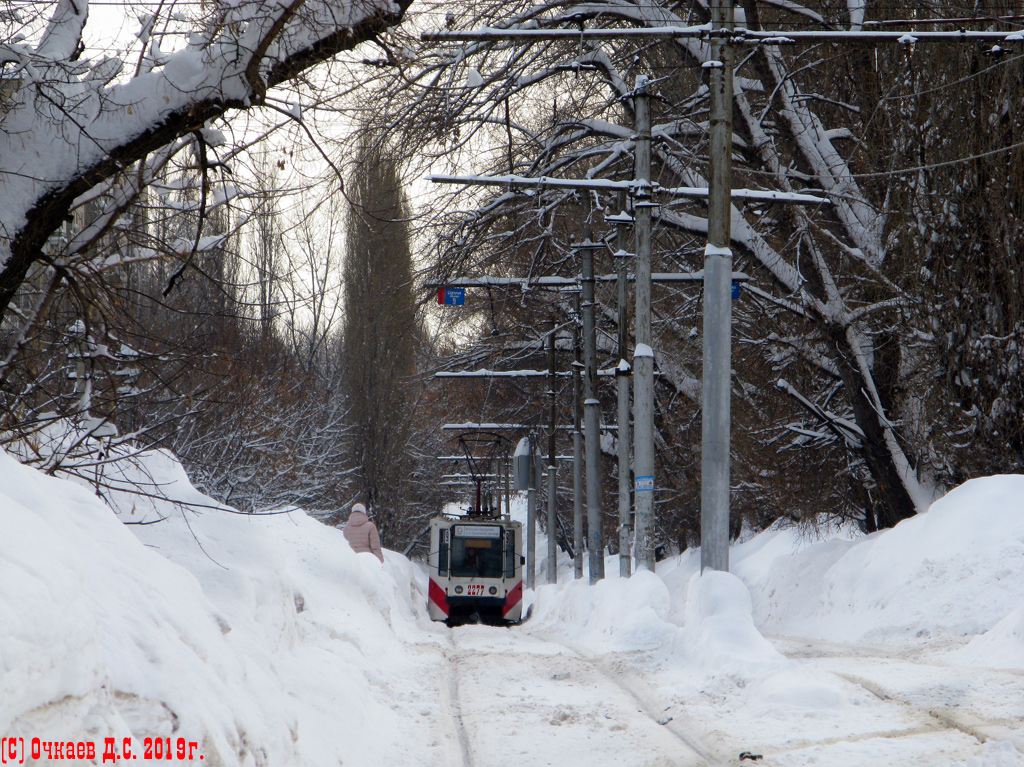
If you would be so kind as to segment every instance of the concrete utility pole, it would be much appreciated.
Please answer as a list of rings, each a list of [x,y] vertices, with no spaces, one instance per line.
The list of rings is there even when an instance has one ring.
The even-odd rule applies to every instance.
[[[653,523],[655,477],[654,424],[654,354],[652,346],[651,313],[651,210],[653,203],[649,186],[651,162],[651,128],[647,88],[649,79],[645,74],[636,77],[634,100],[637,128],[635,163],[637,180],[641,185],[637,190],[634,208],[636,247],[635,324],[636,346],[634,353],[635,494],[636,516],[635,540],[637,569],[654,570]]]
[[[532,433],[527,438],[529,455],[528,468],[529,481],[527,492],[528,505],[527,534],[527,551],[526,555],[527,563],[526,584],[528,588],[534,589],[536,585],[536,538],[537,524],[536,520],[537,512],[537,487],[538,483],[535,439]]]
[[[630,438],[630,367],[626,359],[628,352],[628,343],[627,264],[629,259],[626,250],[627,226],[624,220],[617,223],[616,242],[618,333],[618,354],[620,361],[616,369],[617,392],[617,443],[619,510],[619,547],[620,577],[629,577],[631,573],[630,518],[631,509]],[[625,191],[620,191],[617,198],[620,218],[624,219],[627,215],[627,196]]]
[[[503,471],[503,480],[505,500],[505,516],[511,519],[511,504],[510,475],[511,455],[506,454],[502,457]]]
[[[556,441],[557,411],[557,388],[555,340],[557,324],[556,317],[551,317],[551,328],[548,339],[549,367],[550,431],[548,443],[548,466],[547,470],[548,488],[547,530],[548,534],[547,554],[548,558],[547,576],[549,584],[557,583],[557,551],[556,468],[557,464]]]
[[[715,65],[710,71],[710,160],[708,238],[705,256],[704,281],[701,522],[701,567],[725,571],[729,570],[730,461],[731,327],[731,280],[732,272],[731,235],[731,178],[733,75],[732,46],[725,38],[714,36],[712,40],[712,58]],[[733,0],[711,0],[712,30],[732,30],[734,25]]]
[[[589,580],[592,585],[604,577],[604,549],[602,523],[600,462],[600,404],[597,398],[597,361],[595,307],[595,285],[593,261],[594,252],[599,246],[592,243],[590,218],[591,210],[589,192],[585,192],[587,202],[584,206],[583,241],[579,247],[582,263],[582,271],[584,351],[584,417],[586,461],[587,523],[587,537],[589,553]]]
[[[581,315],[580,292],[575,292],[574,297],[574,312],[576,317],[573,326],[573,340],[574,360],[572,370],[574,398],[573,403],[573,520],[574,542],[574,579],[583,579],[583,539],[584,535],[583,516],[583,466],[581,420],[582,385],[581,376],[582,364],[580,360],[581,345],[579,320]]]

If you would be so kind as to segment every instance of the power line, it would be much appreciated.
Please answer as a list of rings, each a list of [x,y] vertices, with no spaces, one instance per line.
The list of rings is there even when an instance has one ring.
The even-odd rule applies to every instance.
[[[1019,142],[1014,144],[999,148],[991,151],[947,161],[895,170],[860,174],[851,174],[851,178],[860,179],[897,176],[961,164],[998,155],[1017,149],[1024,148],[1024,142]]]

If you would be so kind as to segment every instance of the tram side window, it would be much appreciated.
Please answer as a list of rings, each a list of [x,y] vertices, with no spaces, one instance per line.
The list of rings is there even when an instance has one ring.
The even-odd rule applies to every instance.
[[[502,550],[497,540],[455,537],[452,541],[451,552],[451,576],[456,577],[471,577],[500,578],[502,574]]]
[[[504,531],[504,578],[511,579],[515,577],[516,556],[515,555],[515,532],[512,528]]]
[[[449,568],[449,539],[450,531],[441,529],[439,539],[438,564],[438,574],[443,577],[447,577]]]

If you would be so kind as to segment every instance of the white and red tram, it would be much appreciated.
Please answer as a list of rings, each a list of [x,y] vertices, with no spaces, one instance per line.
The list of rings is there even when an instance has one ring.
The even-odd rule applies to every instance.
[[[466,517],[443,516],[433,519],[430,524],[428,612],[432,620],[455,622],[477,614],[483,622],[518,623],[522,618],[523,548],[522,524],[506,517],[473,515]]]

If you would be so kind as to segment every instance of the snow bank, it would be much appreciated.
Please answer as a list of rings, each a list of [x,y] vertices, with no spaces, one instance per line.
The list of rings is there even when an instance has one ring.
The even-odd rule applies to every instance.
[[[94,742],[100,755],[105,738],[132,738],[137,754],[146,735],[196,741],[207,765],[367,764],[408,761],[410,725],[399,709],[412,701],[413,660],[403,651],[407,643],[436,641],[421,609],[424,599],[420,572],[405,559],[389,552],[383,566],[371,555],[355,555],[339,533],[298,512],[256,517],[229,513],[191,487],[179,464],[166,453],[149,453],[130,463],[122,461],[112,481],[146,480],[180,503],[104,491],[117,513],[89,488],[26,468],[0,450],[0,519],[6,534],[0,546],[0,727],[4,736]]]
[[[672,646],[663,648],[657,656],[662,689],[668,700],[684,701],[691,707],[713,699],[730,700],[730,715],[756,719],[761,727],[784,726],[791,730],[800,729],[804,720],[843,719],[853,704],[847,691],[832,680],[823,680],[781,655],[760,633],[754,624],[752,603],[747,587],[735,576],[726,572],[707,571],[692,574],[681,597],[684,605],[682,627]]]
[[[837,539],[814,545],[799,544],[793,533],[772,532],[747,556],[737,547],[733,571],[750,587],[753,597],[755,619],[762,631],[773,634],[810,637],[847,642],[864,640],[886,642],[979,635],[992,629],[991,640],[975,645],[1004,656],[1024,653],[1018,621],[1008,617],[1024,604],[1024,483],[1024,476],[1010,475],[971,480],[934,503],[928,512],[904,521],[895,527],[854,541]]]
[[[700,550],[690,550],[658,565],[658,578],[643,572],[626,581],[614,577],[617,565],[608,559],[609,578],[592,587],[569,580],[572,571],[559,567],[562,585],[539,587],[532,626],[589,653],[661,650],[663,664],[706,678],[731,676],[753,684],[785,669],[783,661],[761,635],[789,636],[843,642],[916,642],[974,637],[951,661],[996,668],[1024,668],[1024,516],[1024,476],[1008,475],[971,480],[934,503],[928,512],[902,522],[894,528],[865,537],[847,530],[832,531],[833,537],[818,541],[793,528],[773,528],[731,548],[731,576],[711,572],[699,577]]]

